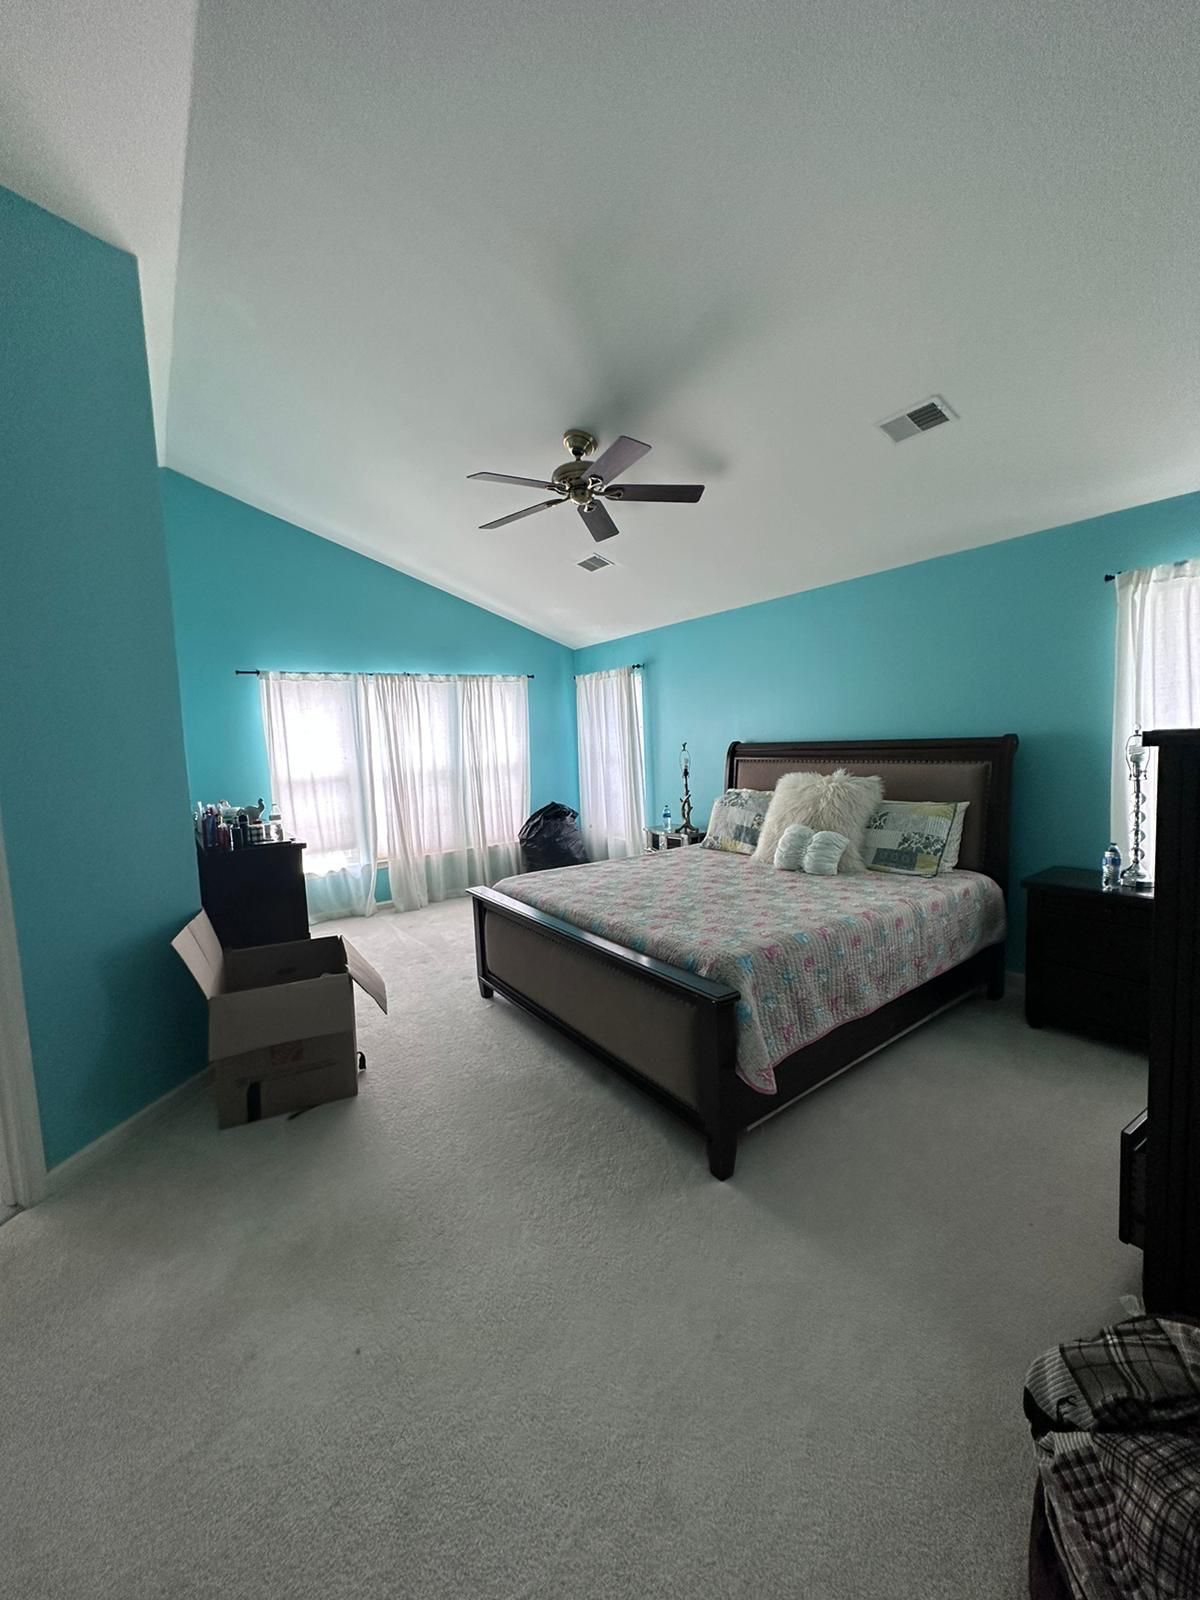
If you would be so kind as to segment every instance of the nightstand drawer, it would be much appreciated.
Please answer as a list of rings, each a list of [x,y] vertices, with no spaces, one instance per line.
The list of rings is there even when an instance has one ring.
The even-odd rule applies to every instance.
[[[1130,911],[1123,908],[1114,915],[1103,909],[1098,914],[1084,913],[1056,899],[1040,907],[1031,919],[1031,944],[1041,961],[1083,968],[1117,977],[1147,982],[1150,970],[1151,923],[1139,908]]]
[[[1149,983],[1057,963],[1040,963],[1026,976],[1026,1011],[1031,1024],[1055,1026],[1145,1048],[1149,1035]]]
[[[1026,960],[1026,1018],[1033,1027],[1052,1026],[1073,1030],[1143,1049],[1148,1045],[1154,897],[1130,890],[1104,891],[1097,871],[1054,867],[1025,880],[1028,897]]]

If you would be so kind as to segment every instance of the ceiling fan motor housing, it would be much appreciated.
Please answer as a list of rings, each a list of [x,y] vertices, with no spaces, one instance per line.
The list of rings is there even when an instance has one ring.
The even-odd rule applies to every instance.
[[[589,432],[582,429],[569,429],[563,435],[563,446],[578,460],[584,457],[594,456],[597,446],[597,439]]]
[[[585,506],[590,503],[595,488],[601,481],[591,474],[591,461],[573,460],[555,469],[550,479],[558,491],[578,505]]]

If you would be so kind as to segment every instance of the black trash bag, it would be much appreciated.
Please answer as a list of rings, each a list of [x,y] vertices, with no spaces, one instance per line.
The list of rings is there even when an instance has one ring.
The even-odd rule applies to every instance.
[[[544,806],[530,816],[521,829],[519,839],[523,852],[526,870],[533,871],[585,863],[587,859],[581,832],[578,825],[578,813],[561,803],[553,802]]]

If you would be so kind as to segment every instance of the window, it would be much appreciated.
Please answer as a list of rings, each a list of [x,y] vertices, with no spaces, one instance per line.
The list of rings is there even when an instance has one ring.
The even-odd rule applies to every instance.
[[[576,681],[582,833],[590,860],[614,859],[640,854],[644,846],[645,788],[642,682],[638,670],[628,667],[578,676]]]
[[[357,780],[365,758],[366,730],[357,679],[347,675],[312,676],[288,674],[262,674],[260,681],[273,798],[281,804],[290,831],[306,844],[305,872],[312,877],[360,870],[374,825]]]
[[[1112,835],[1127,860],[1129,855],[1131,788],[1125,757],[1125,743],[1136,728],[1200,727],[1200,559],[1123,572],[1115,580],[1117,603],[1116,678],[1112,762]],[[1152,755],[1146,786],[1146,866],[1153,871],[1155,812],[1156,760]]]
[[[521,869],[518,834],[529,808],[527,686],[525,678],[265,674],[260,682],[273,788],[291,828],[308,844],[305,868],[315,917],[368,913],[374,905],[376,863],[386,863],[393,901],[404,910],[461,892],[472,882],[488,882]]]

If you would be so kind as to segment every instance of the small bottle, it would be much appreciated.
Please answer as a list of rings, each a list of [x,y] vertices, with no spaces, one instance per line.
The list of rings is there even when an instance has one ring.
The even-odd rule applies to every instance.
[[[664,805],[661,817],[661,827],[664,832],[670,832],[672,827],[672,813],[669,805]]]
[[[1122,859],[1120,851],[1115,842],[1110,842],[1104,853],[1102,863],[1102,888],[1106,890],[1112,890],[1119,888]]]

